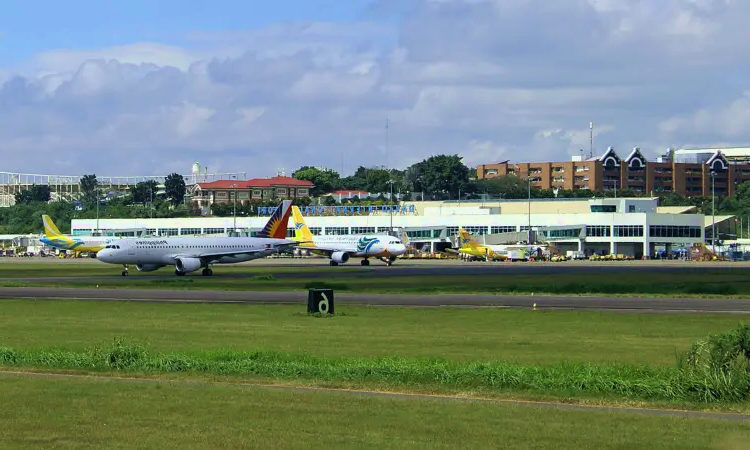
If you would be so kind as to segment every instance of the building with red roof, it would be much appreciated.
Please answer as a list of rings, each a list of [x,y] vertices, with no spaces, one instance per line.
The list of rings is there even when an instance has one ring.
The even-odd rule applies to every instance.
[[[314,184],[306,180],[298,180],[294,178],[285,176],[277,176],[269,178],[256,178],[248,180],[220,180],[209,182],[200,182],[192,186],[190,190],[193,202],[197,202],[200,208],[206,208],[215,203],[233,202],[236,194],[238,203],[246,203],[252,200],[265,201],[270,200],[293,199],[305,197],[309,197]]]

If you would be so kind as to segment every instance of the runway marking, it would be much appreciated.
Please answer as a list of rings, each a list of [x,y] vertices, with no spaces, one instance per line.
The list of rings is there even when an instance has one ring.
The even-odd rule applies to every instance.
[[[278,384],[271,384],[240,382],[215,382],[191,380],[182,380],[151,378],[141,378],[122,376],[113,376],[52,373],[26,371],[0,371],[0,375],[7,376],[42,378],[72,379],[145,383],[181,384],[185,385],[272,389],[308,392],[333,393],[390,398],[413,398],[427,400],[459,401],[533,407],[552,408],[575,411],[588,411],[645,414],[652,415],[679,416],[691,418],[750,421],[750,414],[734,413],[694,411],[671,409],[657,409],[576,404],[526,400],[512,400],[481,397],[433,394],[423,394],[338,388],[307,387]]]

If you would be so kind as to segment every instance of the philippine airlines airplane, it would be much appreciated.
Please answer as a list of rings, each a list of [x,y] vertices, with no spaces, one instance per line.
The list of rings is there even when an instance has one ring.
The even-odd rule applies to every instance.
[[[297,206],[292,206],[293,218],[295,225],[295,240],[299,242],[298,248],[308,249],[312,252],[324,255],[330,258],[330,266],[336,266],[347,262],[351,256],[362,258],[361,265],[365,266],[369,265],[369,258],[373,257],[382,260],[389,266],[395,261],[396,257],[405,253],[406,248],[400,239],[387,234],[365,235],[348,235],[314,236],[306,225]]]
[[[176,275],[181,276],[203,268],[202,275],[209,276],[213,274],[209,264],[229,264],[253,260],[284,251],[291,251],[295,245],[299,245],[298,241],[286,239],[287,227],[290,212],[291,200],[283,200],[263,229],[256,237],[158,237],[141,239],[135,238],[124,238],[108,245],[97,254],[97,258],[106,263],[123,264],[122,276],[128,276],[128,264],[135,264],[138,271],[145,272],[155,271],[168,265],[174,265]]]
[[[86,236],[70,237],[62,234],[48,215],[42,215],[42,218],[45,232],[45,236],[39,240],[45,244],[63,250],[70,250],[77,253],[82,252],[86,252],[90,253],[92,258],[109,243],[119,240],[117,237],[95,236]]]

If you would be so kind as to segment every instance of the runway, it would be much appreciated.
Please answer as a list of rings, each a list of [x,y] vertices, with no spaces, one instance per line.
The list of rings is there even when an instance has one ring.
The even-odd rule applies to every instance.
[[[747,270],[750,274],[750,265],[741,262],[733,263],[703,263],[672,261],[615,261],[605,262],[573,261],[557,263],[539,262],[535,263],[465,262],[453,260],[415,261],[400,260],[390,267],[374,260],[370,266],[360,266],[357,262],[335,267],[328,266],[327,260],[319,259],[296,260],[288,259],[268,260],[228,265],[213,265],[214,278],[245,278],[258,274],[258,269],[272,274],[277,278],[327,278],[350,277],[385,278],[417,276],[440,276],[503,275],[546,275],[575,274],[600,275],[630,273],[672,273],[678,270],[681,274],[702,273],[708,270]],[[117,265],[107,265],[96,260],[84,262],[81,266],[88,267],[92,264],[99,264],[112,269],[112,276],[76,276],[75,281],[123,280],[120,274],[122,267]],[[135,267],[131,265],[130,274],[155,280],[175,278],[172,267],[167,266],[155,272],[145,273],[138,273]],[[53,277],[2,277],[2,280],[36,282],[71,282],[71,276]],[[298,269],[293,272],[280,272],[273,269],[291,267]],[[236,270],[243,267],[252,268],[252,272],[244,272]],[[186,275],[188,277],[201,277],[200,271]],[[49,265],[54,266],[58,262],[53,262]]]
[[[397,295],[333,292],[336,305],[360,305],[414,307],[501,307],[531,309],[535,303],[538,310],[569,310],[592,311],[674,313],[724,313],[745,314],[750,313],[750,299],[696,298],[636,298],[593,296],[527,296],[452,294],[430,295]],[[189,303],[267,305],[294,304],[304,308],[307,301],[307,291],[271,292],[184,290],[89,289],[28,287],[2,287],[0,291],[0,299],[47,300],[126,301],[161,303]]]

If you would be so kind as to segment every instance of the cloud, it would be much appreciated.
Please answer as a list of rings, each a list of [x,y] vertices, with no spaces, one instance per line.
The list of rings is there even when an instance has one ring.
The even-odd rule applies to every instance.
[[[52,50],[34,56],[18,67],[0,68],[0,141],[6,170],[37,172],[67,171],[141,175],[186,171],[195,160],[215,171],[240,171],[259,177],[309,164],[328,166],[350,172],[360,166],[385,164],[402,167],[438,153],[458,153],[471,165],[507,159],[513,161],[566,160],[589,146],[589,121],[594,121],[596,155],[609,146],[625,150],[637,145],[652,156],[673,145],[748,144],[750,112],[749,47],[750,29],[740,22],[750,14],[750,3],[733,0],[487,0],[375,1],[368,22],[280,24],[259,29],[224,32],[190,31],[183,46],[143,42],[95,50]],[[389,120],[387,152],[385,121]]]

